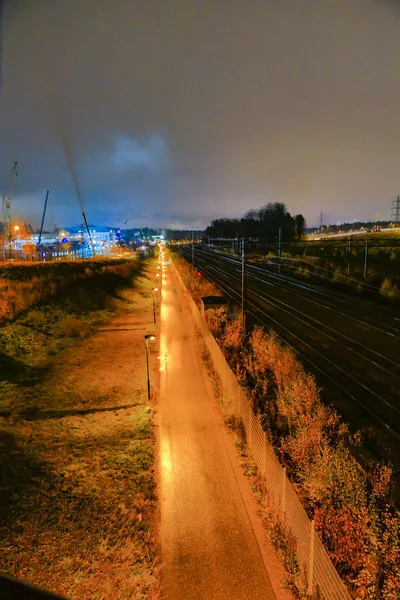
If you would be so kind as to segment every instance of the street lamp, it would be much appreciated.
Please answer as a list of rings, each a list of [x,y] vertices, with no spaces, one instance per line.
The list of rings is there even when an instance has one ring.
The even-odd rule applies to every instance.
[[[153,293],[153,314],[154,324],[156,324],[156,313],[155,298],[155,294],[158,290],[158,287],[156,287],[152,289]]]
[[[147,376],[147,383],[148,397],[148,401],[150,401],[150,378],[149,367],[148,348],[148,344],[149,340],[154,340],[156,336],[153,334],[147,334],[144,336],[146,348],[146,356]]]

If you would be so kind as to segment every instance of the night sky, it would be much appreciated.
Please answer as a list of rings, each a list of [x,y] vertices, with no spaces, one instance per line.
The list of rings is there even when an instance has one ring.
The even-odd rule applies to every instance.
[[[0,94],[0,192],[7,190],[14,160],[19,162],[18,186],[12,205],[12,218],[39,226],[46,189],[50,189],[48,220],[62,226],[80,224],[80,194],[90,223],[119,226],[125,218],[131,226],[202,228],[220,216],[239,216],[268,202],[285,202],[290,213],[303,213],[309,225],[318,224],[321,209],[327,222],[390,218],[391,201],[400,193],[400,2],[380,0],[25,0],[5,0],[2,27],[2,78]]]

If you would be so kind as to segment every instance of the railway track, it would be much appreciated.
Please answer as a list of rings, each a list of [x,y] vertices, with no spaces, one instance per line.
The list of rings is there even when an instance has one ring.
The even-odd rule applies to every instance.
[[[347,298],[342,294],[333,293],[318,286],[305,284],[287,276],[274,273],[269,266],[258,262],[246,265],[246,312],[256,321],[266,327],[272,326],[282,339],[291,345],[322,387],[324,399],[336,406],[350,424],[362,431],[365,445],[375,456],[391,460],[395,464],[399,464],[400,454],[400,364],[397,359],[400,346],[400,331],[395,312],[359,299]],[[237,304],[241,304],[241,261],[236,257],[196,246],[195,255],[196,267]],[[191,261],[191,247],[181,247],[181,253]]]

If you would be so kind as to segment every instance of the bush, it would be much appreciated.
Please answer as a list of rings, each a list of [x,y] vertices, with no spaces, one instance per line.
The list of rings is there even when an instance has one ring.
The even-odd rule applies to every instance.
[[[385,278],[380,288],[380,293],[384,296],[393,299],[399,299],[400,297],[400,291],[399,286],[395,283],[393,279],[389,278]]]
[[[351,454],[351,448],[359,442],[359,435],[351,436],[348,428],[333,408],[323,405],[314,379],[306,373],[292,351],[280,343],[275,333],[265,333],[261,327],[254,328],[245,346],[240,333],[240,323],[230,323],[218,339],[235,370],[245,369],[241,379],[247,385],[254,408],[276,451],[310,518],[314,518],[316,528],[335,566],[357,599],[392,600],[400,596],[400,518],[388,503],[392,471],[390,466],[384,465],[377,469],[371,485],[360,466]],[[236,364],[241,360],[241,368]]]

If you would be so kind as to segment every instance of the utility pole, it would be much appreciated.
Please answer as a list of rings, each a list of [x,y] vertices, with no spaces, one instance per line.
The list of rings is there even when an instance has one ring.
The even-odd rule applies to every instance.
[[[245,251],[245,240],[246,239],[242,238],[241,247],[241,257],[242,267],[241,296],[242,324],[244,330],[246,325],[245,312],[245,282],[246,274]]]
[[[366,239],[365,242],[365,249],[364,266],[364,279],[365,279],[367,275],[367,271],[368,253],[368,239]]]
[[[348,259],[347,272],[347,276],[350,277],[350,269],[351,251],[351,239],[349,236],[348,241]]]
[[[278,253],[277,251],[278,257],[278,275],[282,274],[281,273],[281,227],[279,227],[278,234]]]
[[[195,255],[194,238],[194,230],[192,230],[192,266],[194,269],[195,265]]]
[[[391,216],[392,222],[396,223],[400,223],[400,196],[398,196],[397,199],[392,201],[392,214]]]

